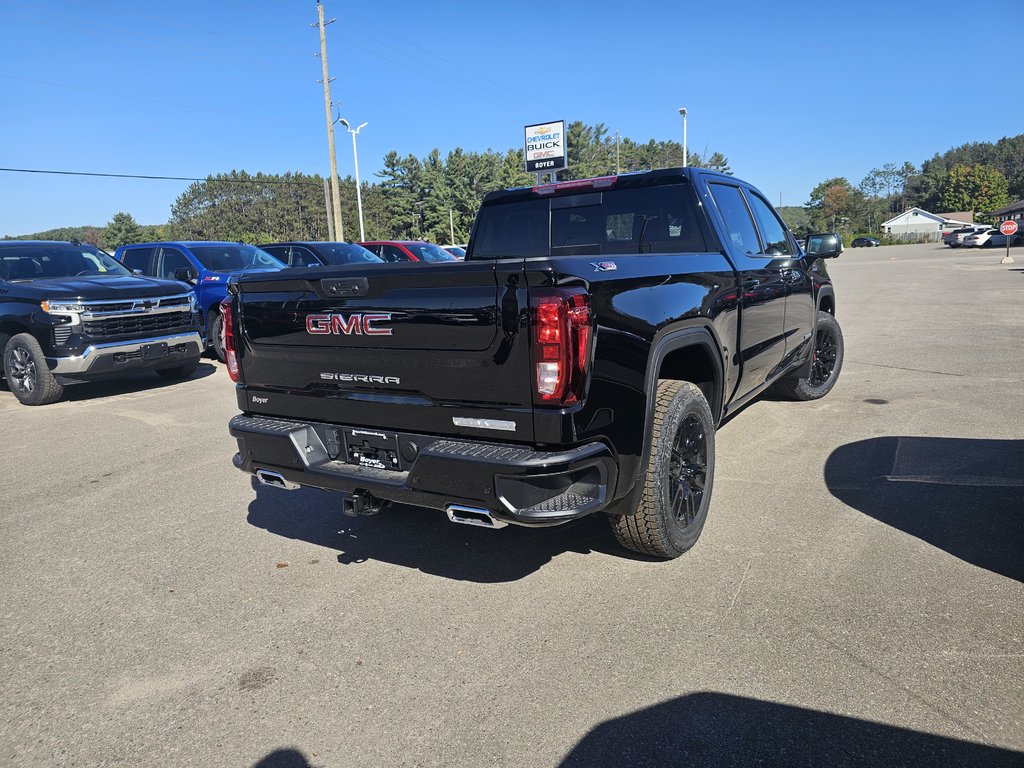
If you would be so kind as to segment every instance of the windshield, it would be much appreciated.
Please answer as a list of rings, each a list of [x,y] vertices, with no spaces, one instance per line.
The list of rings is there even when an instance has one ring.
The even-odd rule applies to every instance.
[[[418,258],[423,261],[431,262],[454,261],[458,260],[453,255],[436,245],[428,243],[408,243],[404,246]]]
[[[80,276],[101,277],[111,277],[130,276],[130,272],[106,253],[88,245],[48,244],[0,247],[0,278],[9,281],[64,278]]]
[[[458,246],[446,246],[445,249],[460,259],[465,257],[466,253],[465,249]]]
[[[315,247],[318,252],[327,258],[331,265],[340,265],[352,263],[383,263],[383,260],[367,249],[359,245],[347,243],[317,243]]]
[[[217,272],[228,272],[251,269],[275,270],[282,269],[286,266],[268,253],[254,246],[241,244],[232,244],[228,243],[219,245],[197,245],[188,247],[206,270]]]

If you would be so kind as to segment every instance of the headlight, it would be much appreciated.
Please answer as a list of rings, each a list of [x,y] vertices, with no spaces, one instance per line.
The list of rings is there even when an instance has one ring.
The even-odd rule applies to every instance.
[[[81,314],[86,309],[81,303],[53,301],[46,300],[41,302],[41,307],[44,312],[57,317],[67,318],[66,322],[72,325],[77,325],[81,323]]]
[[[41,302],[41,307],[44,312],[52,314],[56,314],[79,313],[85,311],[85,307],[81,304],[72,302],[65,302],[45,300]]]

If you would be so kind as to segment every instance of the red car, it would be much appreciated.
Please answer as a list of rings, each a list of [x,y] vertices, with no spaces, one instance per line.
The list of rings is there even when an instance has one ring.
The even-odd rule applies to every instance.
[[[358,243],[385,261],[390,263],[405,262],[435,262],[458,261],[453,255],[441,247],[434,244],[422,241],[371,241]]]

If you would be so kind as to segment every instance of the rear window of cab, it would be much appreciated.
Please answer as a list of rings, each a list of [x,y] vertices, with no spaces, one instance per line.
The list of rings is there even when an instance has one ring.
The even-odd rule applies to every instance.
[[[706,246],[698,222],[691,186],[681,184],[612,190],[490,204],[482,207],[468,259],[524,258],[540,256],[593,255],[637,253],[680,253],[705,252]]]

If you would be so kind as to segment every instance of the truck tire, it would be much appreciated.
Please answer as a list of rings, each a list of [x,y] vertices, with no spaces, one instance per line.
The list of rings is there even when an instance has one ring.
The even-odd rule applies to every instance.
[[[637,508],[620,515],[610,511],[608,516],[617,540],[625,547],[642,554],[674,559],[693,546],[699,537],[706,519],[711,496],[714,466],[714,424],[710,408],[702,391],[693,382],[662,380],[658,383],[648,463],[639,481],[642,485]]]
[[[157,369],[156,373],[163,378],[169,380],[174,380],[187,379],[195,372],[199,365],[201,357],[197,356],[183,364],[169,368]]]
[[[217,360],[223,363],[226,358],[224,349],[223,328],[223,319],[221,314],[214,310],[210,310],[208,327],[210,334],[211,346]]]
[[[819,311],[817,321],[811,373],[809,377],[784,379],[776,383],[774,389],[780,394],[791,399],[801,401],[815,400],[825,396],[833,388],[840,374],[844,356],[844,343],[841,329],[836,319],[829,312]]]
[[[61,399],[65,388],[55,379],[46,363],[45,357],[38,342],[31,334],[23,333],[10,337],[3,350],[3,367],[8,386],[22,404],[29,405],[43,405],[53,403]]]

